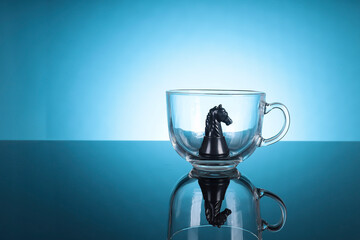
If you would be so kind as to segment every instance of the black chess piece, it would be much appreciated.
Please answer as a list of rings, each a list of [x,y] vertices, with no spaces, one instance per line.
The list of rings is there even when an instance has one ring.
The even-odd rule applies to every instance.
[[[199,150],[199,155],[206,158],[218,158],[227,157],[229,154],[229,149],[226,142],[222,131],[221,122],[223,122],[227,125],[231,125],[232,121],[228,115],[228,114],[221,104],[209,110],[206,121],[205,135],[201,146]]]
[[[229,178],[198,178],[198,182],[202,191],[203,196],[205,203],[204,203],[206,219],[212,225],[220,228],[220,227],[226,223],[227,217],[231,214],[231,210],[227,208],[221,212],[221,206],[224,199],[227,188],[230,182]]]

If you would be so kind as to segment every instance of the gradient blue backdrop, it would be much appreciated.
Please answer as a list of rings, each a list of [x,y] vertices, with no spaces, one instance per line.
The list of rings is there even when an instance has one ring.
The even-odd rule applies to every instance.
[[[291,128],[284,140],[360,140],[359,118],[360,32],[360,2],[342,1],[154,1],[0,1],[0,139],[98,139],[151,140],[168,139],[165,102],[165,90],[176,88],[209,88],[252,89],[266,91],[268,102],[277,101],[285,103],[291,112]],[[265,118],[264,134],[269,136],[281,127],[281,114],[273,113]]]

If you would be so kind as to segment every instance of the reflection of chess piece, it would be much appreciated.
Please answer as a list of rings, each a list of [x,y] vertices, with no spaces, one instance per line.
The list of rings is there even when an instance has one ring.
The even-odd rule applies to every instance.
[[[231,125],[232,121],[229,117],[228,114],[221,104],[218,107],[216,106],[210,110],[207,116],[206,122],[205,135],[201,146],[199,150],[199,155],[203,157],[211,158],[213,157],[217,158],[226,157],[229,155],[229,150],[222,131],[221,122],[223,122],[227,125]]]
[[[219,227],[225,223],[227,219],[227,217],[231,214],[231,210],[226,208],[224,211],[220,212],[222,203],[224,199],[226,190],[230,182],[230,180],[226,178],[198,178],[198,182],[202,191],[205,202],[205,213],[207,221],[212,225]]]

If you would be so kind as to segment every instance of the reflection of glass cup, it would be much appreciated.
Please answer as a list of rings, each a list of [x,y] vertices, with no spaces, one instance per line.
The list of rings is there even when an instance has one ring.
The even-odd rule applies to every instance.
[[[269,104],[265,102],[265,93],[262,92],[242,90],[171,90],[167,92],[167,103],[169,135],[173,146],[178,153],[196,168],[206,170],[213,170],[230,169],[237,166],[237,164],[251,155],[257,147],[273,144],[283,138],[289,127],[290,120],[287,108],[282,103],[273,103]],[[261,136],[263,116],[275,108],[280,109],[284,115],[285,121],[282,128],[279,133],[270,138],[266,139]]]
[[[266,190],[257,188],[245,177],[240,175],[237,169],[219,172],[210,172],[193,169],[190,173],[182,178],[176,186],[171,196],[169,216],[168,240],[193,239],[201,240],[204,239],[208,240],[212,239],[216,240],[229,239],[257,240],[262,238],[262,233],[264,230],[275,231],[279,231],[285,223],[286,219],[286,208],[282,200],[276,195]],[[273,225],[268,223],[261,218],[260,209],[260,199],[265,196],[272,198],[279,204],[281,211],[281,219],[278,223]]]

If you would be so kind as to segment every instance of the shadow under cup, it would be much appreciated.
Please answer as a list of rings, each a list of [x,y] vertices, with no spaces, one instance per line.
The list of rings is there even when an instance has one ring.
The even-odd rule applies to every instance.
[[[206,170],[219,170],[233,168],[239,163],[251,155],[257,147],[269,145],[278,141],[285,135],[289,127],[289,114],[287,109],[282,103],[276,103],[268,104],[265,100],[266,95],[262,92],[243,90],[185,90],[171,90],[166,92],[167,98],[167,115],[170,139],[173,146],[176,151],[196,168]],[[278,134],[268,139],[266,139],[261,136],[263,116],[274,108],[278,108],[283,112],[285,120],[282,128]],[[217,137],[217,142],[223,142],[222,147],[214,146],[227,153],[220,155],[203,155],[198,149],[209,148],[205,143],[205,139],[211,138],[213,134]],[[232,120],[226,120],[226,116]]]

